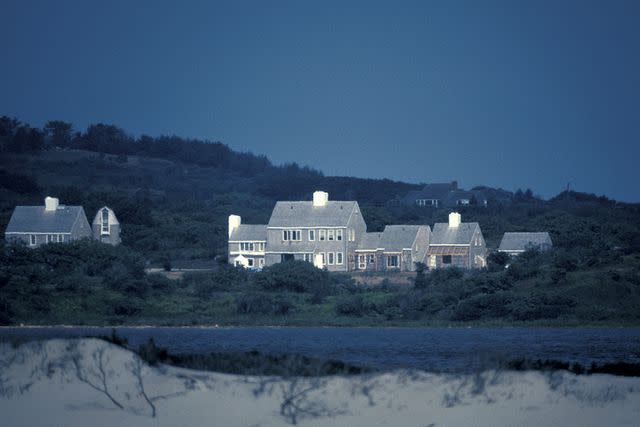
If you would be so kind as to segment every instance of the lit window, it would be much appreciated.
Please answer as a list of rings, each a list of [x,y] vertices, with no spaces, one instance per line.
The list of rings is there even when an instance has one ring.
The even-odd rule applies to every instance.
[[[309,241],[315,241],[315,230],[311,229],[308,232],[308,237]]]
[[[101,218],[102,216],[101,223],[101,234],[109,234],[109,214],[108,209],[104,208],[101,212]]]
[[[319,231],[319,240],[321,241],[325,241],[326,239],[326,230],[322,229],[320,230]]]
[[[341,252],[337,252],[336,255],[336,264],[338,265],[342,265],[343,263],[343,253]]]
[[[334,258],[335,256],[333,252],[329,252],[327,253],[328,259],[328,265],[333,265],[334,263]]]
[[[335,236],[335,231],[333,230],[328,230],[327,236],[327,240],[332,241],[334,240]]]
[[[341,241],[343,237],[343,231],[342,229],[338,229],[337,231],[336,229],[336,240]]]

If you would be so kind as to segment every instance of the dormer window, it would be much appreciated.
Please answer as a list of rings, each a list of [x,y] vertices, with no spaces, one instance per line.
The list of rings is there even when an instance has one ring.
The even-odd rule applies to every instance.
[[[101,234],[104,235],[108,235],[110,230],[109,227],[109,212],[107,208],[103,208],[101,212]]]

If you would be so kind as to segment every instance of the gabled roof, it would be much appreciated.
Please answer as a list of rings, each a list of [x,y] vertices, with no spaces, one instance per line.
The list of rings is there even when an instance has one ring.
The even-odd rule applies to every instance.
[[[267,241],[267,226],[263,224],[241,224],[234,230],[228,240],[235,241]]]
[[[405,249],[412,248],[414,242],[420,229],[423,228],[429,229],[429,226],[419,225],[387,225],[383,232],[369,233],[365,233],[360,242],[357,250],[364,251],[373,251],[379,249],[389,252],[399,252]]]
[[[407,248],[412,248],[418,232],[422,226],[418,225],[387,225],[382,234],[380,241],[380,247],[387,251],[400,251]]]
[[[276,203],[269,221],[268,227],[333,227],[346,226],[351,215],[355,208],[359,210],[357,202],[353,201],[327,201],[324,206],[313,206],[312,201],[280,201]]]
[[[499,248],[500,251],[522,251],[533,248],[552,247],[552,242],[548,232],[508,232],[503,235]]]
[[[96,214],[92,223],[93,224],[102,224],[102,211],[105,209],[109,210],[108,211],[108,223],[111,225],[118,225],[119,223],[114,211],[110,208],[106,206],[104,206],[98,210]]]
[[[70,233],[75,223],[81,215],[85,215],[84,210],[81,206],[67,206],[61,205],[52,211],[46,211],[44,206],[16,206],[14,210],[5,233]]]
[[[365,233],[360,240],[357,250],[365,250],[374,251],[381,247],[380,245],[380,241],[382,233],[380,232],[372,232],[370,233]]]
[[[456,181],[448,183],[438,183],[426,184],[422,190],[416,191],[414,195],[418,198],[423,199],[435,199],[442,200],[446,197],[449,192],[457,190],[458,186]]]
[[[449,223],[436,223],[433,228],[430,243],[432,245],[470,245],[476,229],[479,229],[479,224],[476,222],[472,222],[468,223],[460,223],[458,227],[449,227]]]

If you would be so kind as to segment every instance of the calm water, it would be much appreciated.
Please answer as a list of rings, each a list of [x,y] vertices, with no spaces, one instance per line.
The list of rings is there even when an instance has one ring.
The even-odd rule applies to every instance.
[[[621,361],[640,363],[640,328],[306,328],[243,327],[239,328],[117,328],[117,334],[127,337],[130,345],[136,347],[152,336],[158,345],[168,348],[170,352],[179,353],[231,352],[256,350],[271,354],[294,353],[323,358],[331,358],[366,366],[384,369],[409,368],[452,372],[469,370],[490,365],[492,360],[522,357],[552,359],[583,363]],[[87,336],[111,333],[109,328],[0,328],[0,339],[21,338],[53,338]]]

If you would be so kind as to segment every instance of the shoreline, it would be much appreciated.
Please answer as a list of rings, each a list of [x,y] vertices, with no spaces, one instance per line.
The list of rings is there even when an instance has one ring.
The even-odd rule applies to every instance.
[[[137,324],[129,325],[84,325],[62,324],[47,325],[31,324],[22,324],[18,325],[0,325],[0,330],[15,329],[120,329],[122,328],[131,329],[231,329],[252,328],[287,329],[322,328],[343,329],[426,329],[515,329],[519,328],[534,329],[634,329],[640,329],[640,325],[618,325],[598,324],[576,325],[538,325],[534,324],[512,325],[419,325],[409,325],[405,326],[393,325],[382,325],[378,326],[368,325],[220,325],[216,324],[210,325],[141,325]]]

